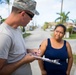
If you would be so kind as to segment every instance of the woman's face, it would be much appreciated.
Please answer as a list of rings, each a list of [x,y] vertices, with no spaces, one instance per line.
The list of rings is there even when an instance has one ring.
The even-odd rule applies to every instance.
[[[65,32],[64,34],[64,29],[60,26],[58,27],[54,30],[54,38],[57,40],[61,40],[64,36]]]

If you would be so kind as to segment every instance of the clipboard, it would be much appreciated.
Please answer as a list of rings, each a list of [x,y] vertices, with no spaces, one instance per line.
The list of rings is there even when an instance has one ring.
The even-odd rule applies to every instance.
[[[46,61],[52,63],[59,65],[61,65],[58,61],[54,60],[50,60],[49,58],[41,57],[33,55],[33,57],[34,57],[41,60]]]

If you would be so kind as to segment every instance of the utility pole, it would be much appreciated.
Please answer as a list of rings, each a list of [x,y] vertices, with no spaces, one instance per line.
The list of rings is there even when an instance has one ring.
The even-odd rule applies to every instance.
[[[63,0],[61,0],[61,14],[63,10]]]
[[[61,0],[61,9],[60,14],[62,14],[63,10],[63,0]],[[60,20],[61,24],[62,22],[62,17]],[[61,18],[61,15],[60,16]]]

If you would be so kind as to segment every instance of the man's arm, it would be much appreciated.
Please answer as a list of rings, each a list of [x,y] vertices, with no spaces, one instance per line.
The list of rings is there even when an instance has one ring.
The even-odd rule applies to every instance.
[[[5,59],[0,59],[0,75],[10,75],[12,73],[21,66],[26,63],[28,63],[32,62],[35,58],[30,55],[32,54],[27,54],[24,58],[16,62],[12,63],[9,64],[8,62],[7,64]]]

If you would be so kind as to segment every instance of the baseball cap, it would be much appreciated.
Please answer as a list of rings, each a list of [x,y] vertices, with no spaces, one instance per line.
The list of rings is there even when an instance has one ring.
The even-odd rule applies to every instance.
[[[36,15],[39,15],[39,13],[36,9],[36,3],[37,5],[36,1],[32,0],[14,0],[13,5],[13,7],[15,7],[22,10],[27,10],[31,12]]]

